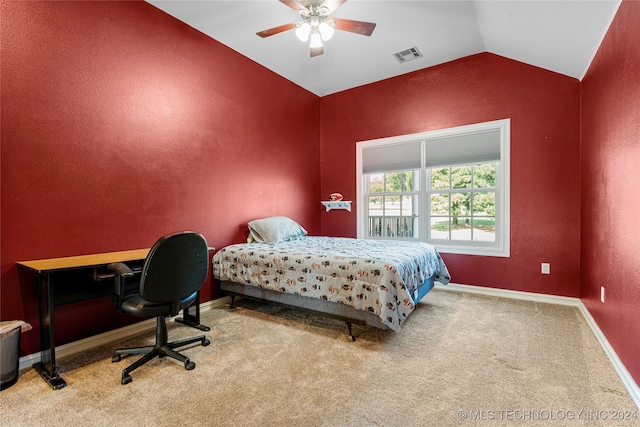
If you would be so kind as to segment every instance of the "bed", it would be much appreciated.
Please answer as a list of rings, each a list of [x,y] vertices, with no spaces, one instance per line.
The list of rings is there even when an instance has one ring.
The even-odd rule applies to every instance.
[[[235,295],[257,299],[340,319],[347,323],[350,338],[354,340],[351,323],[363,324],[383,329],[391,329],[397,332],[418,303],[433,287],[435,281],[446,284],[451,278],[442,259],[434,247],[426,243],[391,240],[340,238],[336,237],[308,236],[306,230],[294,221],[285,217],[272,217],[250,222],[248,243],[230,245],[219,250],[213,257],[213,276],[220,281],[220,291],[231,296],[233,307]]]

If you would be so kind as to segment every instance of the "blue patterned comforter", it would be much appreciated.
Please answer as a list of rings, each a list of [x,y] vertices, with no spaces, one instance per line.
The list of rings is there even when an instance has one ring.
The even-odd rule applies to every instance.
[[[277,291],[297,294],[347,304],[357,309],[373,312],[381,318],[381,322],[397,332],[406,318],[415,308],[418,285],[431,276],[440,283],[447,284],[450,279],[449,273],[437,250],[431,245],[420,242],[306,236],[293,241],[273,244],[259,243],[238,244],[225,247],[213,256],[213,274],[216,279],[248,284]]]

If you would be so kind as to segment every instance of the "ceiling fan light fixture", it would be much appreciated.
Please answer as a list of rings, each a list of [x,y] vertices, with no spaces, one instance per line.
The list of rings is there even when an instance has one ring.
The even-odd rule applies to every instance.
[[[296,29],[295,33],[298,39],[304,42],[308,41],[311,30],[311,26],[307,23],[305,22]]]
[[[322,22],[319,26],[319,30],[322,40],[325,41],[329,40],[334,34],[334,29],[330,24],[326,22]]]
[[[335,29],[365,36],[370,36],[376,27],[375,23],[339,18],[331,18],[330,15],[347,0],[278,0],[282,3],[300,14],[301,20],[297,22],[282,25],[255,33],[263,39],[295,28],[296,37],[301,41],[310,43],[310,56],[315,57],[324,53],[323,42],[330,40],[334,36]]]
[[[310,36],[310,48],[318,48],[323,47],[321,36],[319,32],[318,31],[314,31]]]

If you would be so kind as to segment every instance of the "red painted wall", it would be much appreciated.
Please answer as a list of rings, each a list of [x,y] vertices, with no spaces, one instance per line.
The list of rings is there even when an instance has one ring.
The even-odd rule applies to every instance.
[[[322,234],[355,237],[357,208],[355,181],[355,144],[359,141],[433,130],[507,118],[511,118],[511,258],[442,254],[455,283],[459,283],[574,297],[579,297],[580,197],[579,127],[580,123],[580,84],[578,80],[488,53],[483,53],[321,98],[321,145],[322,195],[338,191],[348,200],[354,200],[354,212],[334,211],[322,213]],[[551,275],[540,275],[540,262],[551,262]]]
[[[257,217],[282,214],[296,219],[315,235],[320,231],[320,215],[318,97],[271,72],[145,2],[1,2],[1,79],[1,319],[26,319],[37,329],[24,335],[23,354],[38,351],[37,298],[33,284],[19,278],[16,261],[150,247],[160,235],[182,230],[195,230],[205,235],[210,246],[220,247],[246,239],[246,222]],[[58,308],[56,320],[56,344],[64,344],[132,321],[116,313],[109,298]],[[216,296],[210,280],[202,291],[204,301]]]
[[[582,300],[636,382],[640,384],[640,177],[637,169],[640,164],[640,48],[640,28],[637,21],[640,16],[640,2],[623,1],[582,83],[582,240],[581,251],[582,279],[581,294]],[[605,304],[600,303],[600,286],[605,286]]]

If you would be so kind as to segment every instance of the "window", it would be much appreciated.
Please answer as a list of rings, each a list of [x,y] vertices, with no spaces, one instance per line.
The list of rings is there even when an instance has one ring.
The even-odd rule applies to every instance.
[[[385,238],[421,240],[432,244],[442,252],[502,256],[509,256],[509,170],[510,120],[498,121],[371,141],[358,142],[357,147],[357,195],[361,207],[358,211],[358,238]]]
[[[368,236],[387,237],[396,237],[411,238],[416,237],[418,214],[418,196],[417,188],[419,171],[397,171],[395,172],[381,173],[368,175],[368,194],[367,198],[368,212]]]
[[[429,240],[435,240],[489,242],[494,243],[496,239],[495,228],[495,182],[497,162],[470,165],[434,168],[427,170],[430,176],[428,193],[430,208],[430,217]]]

